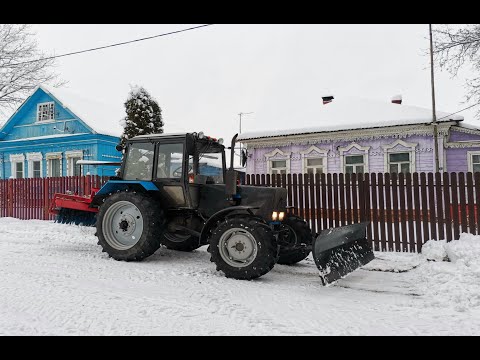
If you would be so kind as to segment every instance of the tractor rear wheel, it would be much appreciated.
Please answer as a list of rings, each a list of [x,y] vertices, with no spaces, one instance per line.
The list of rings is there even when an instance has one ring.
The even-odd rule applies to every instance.
[[[146,194],[130,192],[119,192],[108,197],[100,208],[97,220],[97,231],[98,243],[109,256],[117,260],[128,261],[139,261],[153,254],[160,246],[160,239],[164,229],[164,221],[163,211],[158,202]]]
[[[310,250],[306,248],[312,244],[312,233],[307,223],[299,217],[295,216],[290,216],[284,220],[283,225],[286,231],[284,233],[287,238],[282,242],[287,244],[290,246],[280,246],[280,250],[278,263],[284,265],[293,265],[307,258],[310,253]]]
[[[251,280],[262,276],[269,272],[274,266],[277,260],[278,252],[278,248],[274,234],[268,225],[264,223],[261,219],[250,216],[239,216],[228,218],[221,222],[212,232],[209,238],[209,245],[208,250],[211,255],[211,261],[215,263],[218,271],[222,271],[227,277],[242,280]]]

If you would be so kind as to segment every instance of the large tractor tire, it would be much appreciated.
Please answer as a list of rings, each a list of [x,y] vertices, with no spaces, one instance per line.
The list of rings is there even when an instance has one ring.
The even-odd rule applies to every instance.
[[[97,219],[97,231],[98,243],[109,256],[117,260],[126,261],[139,261],[155,253],[160,246],[160,239],[164,230],[164,218],[162,209],[156,200],[146,194],[130,192],[119,192],[108,197],[100,208]]]
[[[278,248],[275,237],[269,226],[260,219],[250,216],[238,216],[236,217],[228,218],[221,222],[212,232],[209,238],[209,245],[208,250],[211,255],[211,261],[216,264],[217,271],[222,271],[226,277],[242,280],[250,280],[261,277],[270,271],[274,266],[277,260],[278,254]]]
[[[171,250],[186,252],[190,252],[202,246],[199,242],[199,238],[195,236],[188,234],[184,234],[177,232],[171,232],[165,231],[162,235],[161,243],[166,247]]]
[[[289,237],[285,242],[289,244],[296,244],[292,247],[280,247],[278,263],[284,265],[293,265],[307,258],[311,251],[304,246],[310,247],[312,243],[313,239],[311,230],[307,223],[302,219],[296,216],[289,216],[284,220],[283,225],[288,231],[284,233]]]

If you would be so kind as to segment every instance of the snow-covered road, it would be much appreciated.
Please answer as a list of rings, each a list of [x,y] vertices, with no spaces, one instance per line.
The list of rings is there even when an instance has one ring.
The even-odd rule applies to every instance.
[[[108,258],[96,244],[95,229],[40,221],[24,221],[0,217],[0,335],[280,335],[480,335],[480,271],[476,264],[461,264],[466,274],[473,269],[469,277],[460,276],[458,263],[428,262],[422,255],[377,253],[373,262],[329,287],[323,287],[311,258],[293,267],[277,265],[273,271],[260,279],[248,282],[224,278],[210,261],[205,247],[191,253],[182,253],[161,249],[152,257],[141,263],[118,262]]]

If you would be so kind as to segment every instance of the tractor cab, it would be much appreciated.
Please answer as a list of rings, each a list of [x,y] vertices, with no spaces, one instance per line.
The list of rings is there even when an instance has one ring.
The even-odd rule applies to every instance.
[[[201,133],[167,134],[144,135],[132,138],[127,144],[125,151],[125,156],[119,177],[124,181],[141,182],[152,182],[158,189],[163,200],[169,208],[188,208],[193,209],[198,208],[199,204],[202,186],[220,184],[224,186],[226,173],[225,156],[225,147],[222,140],[207,136]]]

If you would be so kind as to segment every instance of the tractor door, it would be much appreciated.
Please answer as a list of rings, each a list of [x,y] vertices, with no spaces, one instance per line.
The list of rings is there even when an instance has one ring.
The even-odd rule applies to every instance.
[[[185,141],[176,141],[172,140],[172,142],[162,142],[157,144],[154,177],[153,181],[159,189],[166,206],[170,208],[179,208],[184,207],[191,208],[192,206],[190,199],[186,190],[186,181],[188,161],[185,156]]]

